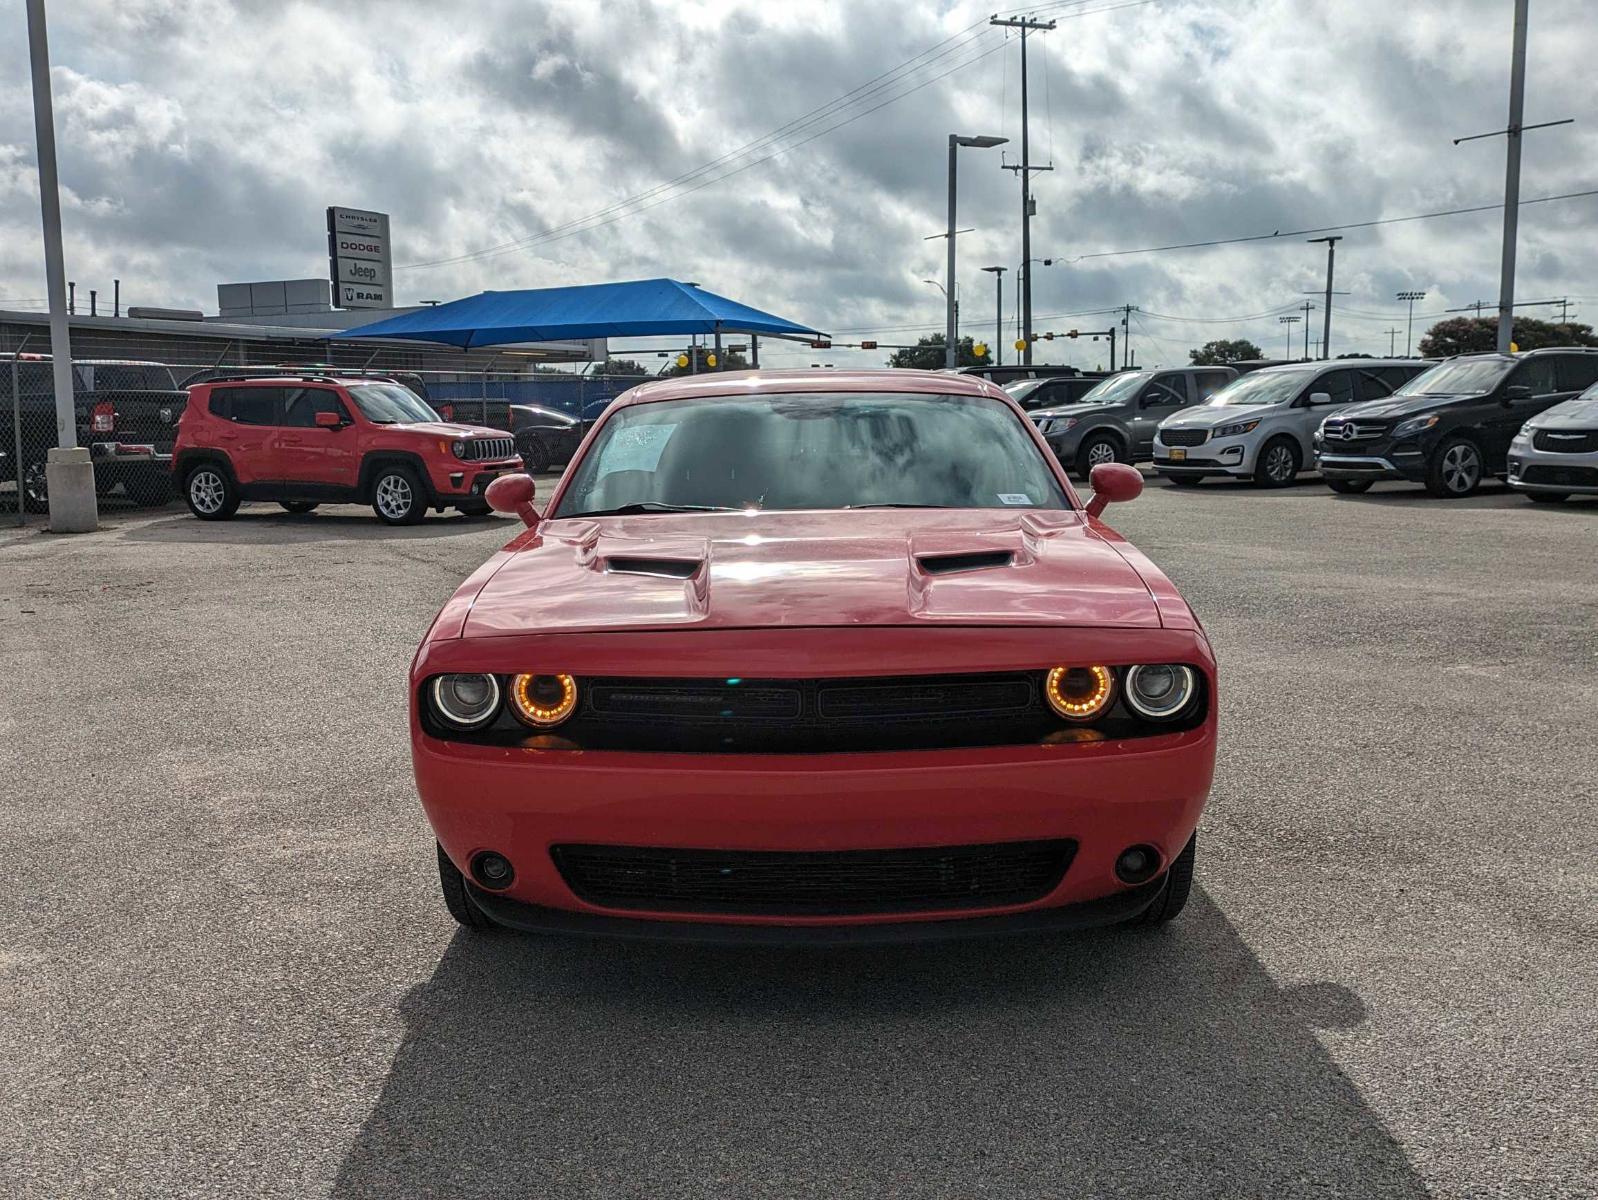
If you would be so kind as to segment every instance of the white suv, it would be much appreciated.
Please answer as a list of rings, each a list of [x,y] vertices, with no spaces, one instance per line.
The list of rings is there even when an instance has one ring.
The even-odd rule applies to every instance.
[[[1154,470],[1178,484],[1195,484],[1209,474],[1251,478],[1258,486],[1283,486],[1313,461],[1313,433],[1325,416],[1351,404],[1382,398],[1432,364],[1419,360],[1343,360],[1329,362],[1292,364],[1261,369],[1242,376],[1215,394],[1207,404],[1172,415],[1158,425],[1153,445]]]

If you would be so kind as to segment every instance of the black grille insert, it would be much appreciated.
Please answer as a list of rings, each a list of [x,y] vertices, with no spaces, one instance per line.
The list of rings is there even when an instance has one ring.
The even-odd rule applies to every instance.
[[[494,461],[514,457],[516,453],[514,440],[510,438],[476,438],[464,440],[464,452],[461,457],[466,461]]]
[[[1545,465],[1531,465],[1524,468],[1520,477],[1524,483],[1548,486],[1598,487],[1598,468]]]
[[[1195,447],[1203,444],[1209,439],[1209,429],[1200,429],[1169,428],[1160,430],[1158,434],[1159,440],[1165,445],[1171,447]]]
[[[636,911],[777,915],[846,915],[1000,907],[1039,901],[1057,887],[1075,854],[1076,842],[1064,839],[969,846],[817,852],[739,851],[557,844],[550,853],[564,881],[579,898],[595,906]]]

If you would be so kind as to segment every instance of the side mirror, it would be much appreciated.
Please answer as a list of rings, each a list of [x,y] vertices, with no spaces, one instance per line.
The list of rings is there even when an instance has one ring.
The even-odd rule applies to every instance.
[[[337,429],[342,428],[344,424],[343,418],[337,412],[319,411],[314,415],[315,426],[324,428]]]
[[[1125,502],[1138,498],[1143,488],[1143,477],[1137,469],[1127,464],[1119,463],[1102,463],[1092,468],[1089,479],[1094,492],[1085,509],[1090,517],[1098,517],[1110,503]]]
[[[535,482],[531,476],[523,473],[514,473],[500,476],[489,484],[484,497],[494,511],[517,514],[530,529],[540,520],[540,515],[533,503],[536,489]]]
[[[1310,406],[1328,405],[1332,403],[1332,398],[1330,393],[1322,391],[1311,392],[1307,400]]]
[[[1510,385],[1503,391],[1502,400],[1506,405],[1519,400],[1531,399],[1533,393],[1532,388],[1526,385]]]

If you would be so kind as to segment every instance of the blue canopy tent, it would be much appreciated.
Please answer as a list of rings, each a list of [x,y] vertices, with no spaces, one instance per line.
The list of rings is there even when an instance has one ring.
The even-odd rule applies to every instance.
[[[644,337],[670,335],[764,334],[808,340],[819,335],[817,331],[679,281],[662,278],[618,283],[512,291],[491,291],[332,334],[335,339],[402,339],[443,343],[466,349],[515,343],[611,337]]]

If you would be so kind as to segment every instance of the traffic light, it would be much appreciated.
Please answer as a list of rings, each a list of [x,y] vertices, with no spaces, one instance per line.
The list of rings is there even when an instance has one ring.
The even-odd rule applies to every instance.
[[[1079,331],[1076,329],[1071,329],[1067,336],[1072,339],[1076,339],[1079,335]]]
[[[679,354],[676,360],[676,367],[685,369],[689,366],[690,360],[688,354]]]
[[[979,342],[974,344],[973,349],[974,355],[979,358],[987,356],[988,350],[987,343]]]
[[[878,342],[874,340],[865,340],[860,343],[860,348],[863,350],[874,350],[878,348]]]
[[[832,346],[831,340],[817,339],[810,342],[811,348],[820,349],[830,349]]]

